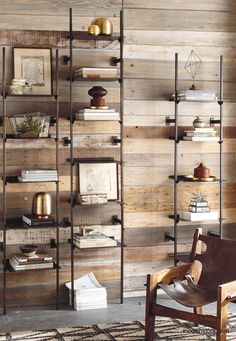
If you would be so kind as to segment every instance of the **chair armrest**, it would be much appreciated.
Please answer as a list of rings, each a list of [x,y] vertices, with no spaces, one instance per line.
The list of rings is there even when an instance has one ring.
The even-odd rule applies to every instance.
[[[222,300],[232,301],[236,300],[236,280],[218,286],[218,289],[221,294]]]
[[[148,286],[153,288],[158,286],[158,284],[162,282],[162,283],[169,284],[173,278],[180,279],[180,280],[185,278],[184,277],[190,268],[190,266],[193,264],[192,263],[188,263],[174,267],[162,270],[148,275],[148,279],[147,284]]]

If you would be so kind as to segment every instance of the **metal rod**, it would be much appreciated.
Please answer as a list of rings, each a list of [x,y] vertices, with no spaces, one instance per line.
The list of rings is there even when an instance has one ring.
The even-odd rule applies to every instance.
[[[220,229],[220,234],[219,232],[221,239],[223,236],[223,137],[224,139],[223,132],[223,57],[221,54],[220,59],[220,104],[219,102],[220,110],[220,215],[219,219]]]
[[[120,182],[121,190],[121,226],[121,271],[120,294],[120,303],[122,304],[123,303],[124,275],[124,181],[123,158],[123,154],[124,150],[123,145],[124,131],[123,122],[124,106],[123,102],[124,96],[124,87],[123,83],[124,73],[123,50],[124,36],[123,29],[124,31],[124,16],[123,18],[124,12],[124,1],[122,1],[122,9],[120,12],[120,80],[121,78],[120,87],[120,111],[121,127],[120,131],[121,135],[120,156],[120,162],[121,162],[120,166],[121,178]]]
[[[178,214],[177,209],[178,211],[177,202],[177,196],[178,166],[178,102],[179,104],[178,97],[178,53],[175,53],[175,133],[174,154],[174,263],[176,266],[177,262],[177,225],[177,218]]]
[[[73,69],[73,40],[72,17],[72,8],[70,8],[69,13],[69,27],[70,49],[70,59],[69,64],[70,84],[69,93],[70,109],[69,107],[70,113],[70,210],[71,232],[71,286],[71,297],[72,307],[74,310],[74,250],[73,246],[74,224],[74,208],[73,204],[74,192],[74,182],[73,175],[74,171],[73,162],[73,102],[72,104],[73,97],[72,93],[73,89],[72,85]]]
[[[60,218],[59,211],[60,213],[59,206],[59,201],[60,203],[59,196],[60,190],[59,185],[59,181],[56,182],[56,225],[57,223],[56,232],[56,243],[57,247],[56,252],[56,261],[57,265],[56,274],[56,309],[59,309],[59,269],[60,263],[59,265],[60,257],[59,251],[60,243],[60,233],[59,224]],[[56,168],[58,176],[58,180],[59,180],[59,170],[60,172],[59,165],[59,94],[58,90],[59,70],[59,64],[58,66],[59,58],[59,52],[57,48],[56,51],[56,87],[55,91],[56,105]]]
[[[6,312],[6,281],[7,277],[6,268],[7,263],[6,254],[6,247],[7,249],[6,240],[6,211],[7,203],[6,182],[6,166],[7,168],[6,161],[6,64],[5,47],[3,47],[2,52],[2,96],[3,118],[3,163],[2,161],[3,167],[3,219],[2,217],[3,225],[3,292],[3,300],[2,298],[3,306],[3,313],[5,316]]]

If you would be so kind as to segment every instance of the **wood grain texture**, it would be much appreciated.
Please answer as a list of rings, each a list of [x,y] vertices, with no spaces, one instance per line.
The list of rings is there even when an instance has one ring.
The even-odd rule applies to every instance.
[[[134,29],[163,31],[167,30],[205,31],[228,32],[235,32],[236,27],[235,22],[236,14],[232,12],[188,10],[184,11],[179,10],[176,14],[176,10],[169,10],[139,9],[132,8],[125,11],[125,29],[136,30]],[[142,16],[142,20],[138,20],[136,19]]]

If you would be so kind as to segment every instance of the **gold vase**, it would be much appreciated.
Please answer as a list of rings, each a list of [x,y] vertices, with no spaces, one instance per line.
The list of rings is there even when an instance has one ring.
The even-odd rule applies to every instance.
[[[94,24],[91,24],[88,28],[88,33],[91,35],[98,36],[101,32],[101,30],[99,26]]]
[[[91,25],[96,25],[100,27],[101,33],[103,35],[108,35],[108,36],[112,35],[113,31],[113,25],[110,19],[106,18],[97,18],[92,21]]]
[[[50,194],[46,192],[39,192],[34,195],[32,203],[32,214],[33,216],[37,216],[37,218],[47,219],[51,214],[52,199]]]

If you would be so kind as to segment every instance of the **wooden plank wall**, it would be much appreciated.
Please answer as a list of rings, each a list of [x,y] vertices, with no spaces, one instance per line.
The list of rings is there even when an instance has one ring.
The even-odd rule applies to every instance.
[[[235,196],[235,115],[236,35],[235,14],[236,6],[233,1],[191,1],[173,0],[166,2],[159,0],[125,0],[124,23],[125,28],[124,65],[125,70],[124,93],[124,117],[125,133],[124,146],[125,168],[124,175],[125,197],[125,289],[127,293],[143,290],[147,273],[174,264],[167,254],[173,252],[173,243],[164,241],[165,232],[173,233],[172,221],[167,217],[173,211],[173,184],[168,179],[168,175],[173,173],[173,142],[168,139],[174,128],[165,126],[165,117],[174,115],[174,105],[167,100],[174,88],[174,53],[179,52],[180,66],[179,70],[181,89],[189,88],[191,82],[183,67],[191,50],[199,54],[203,62],[195,84],[201,89],[218,91],[219,69],[219,56],[223,53],[225,64],[225,80],[224,131],[226,139],[224,146],[224,174],[228,181],[224,186],[224,215],[226,219],[224,233],[226,237],[235,238],[234,229],[236,205]],[[93,1],[92,6],[90,0],[61,2],[41,0],[36,2],[22,0],[4,4],[0,10],[0,45],[25,46],[51,46],[60,48],[60,139],[69,135],[68,112],[68,97],[67,66],[63,65],[63,56],[68,54],[68,42],[66,32],[68,25],[67,11],[71,5],[74,10],[74,28],[85,30],[94,16],[111,16],[116,30],[118,31],[121,0]],[[89,157],[110,156],[119,159],[119,147],[112,145],[111,137],[119,134],[119,124],[112,122],[108,124],[88,122],[75,125],[75,156]],[[8,276],[9,290],[8,295],[10,305],[33,304],[54,302],[54,276],[41,271],[31,275],[16,274]],[[78,251],[75,278],[93,270],[99,280],[107,286],[110,297],[118,297],[120,275],[119,250],[108,250]],[[33,144],[23,140],[20,144],[10,143],[7,155],[9,175],[24,167],[51,167],[55,164],[54,145],[40,141]],[[211,168],[212,174],[219,175],[218,144],[194,144],[190,142],[180,145],[180,173],[190,173],[197,164],[202,161]],[[109,66],[111,56],[119,56],[118,44],[75,42],[75,46],[90,50],[75,50],[75,66]],[[11,185],[8,193],[9,215],[18,215],[30,210],[33,193],[40,189],[36,186],[22,185],[22,187]],[[207,121],[211,117],[217,118],[219,114],[217,105],[210,103],[182,103],[180,109],[180,119],[181,131],[190,126],[196,115],[203,115]],[[185,208],[193,191],[198,189],[206,191],[212,208],[218,208],[219,188],[216,184],[196,185],[180,185],[179,194],[179,209]],[[69,169],[65,159],[69,156],[69,149],[60,142],[61,194],[61,217],[68,216]],[[78,210],[77,223],[110,223],[113,214],[119,214],[119,208],[115,204],[102,210]],[[26,99],[20,102],[9,102],[7,106],[9,114],[39,110],[51,114],[55,111],[54,103],[43,100],[33,103]],[[62,245],[61,260],[61,303],[67,300],[64,283],[70,279],[69,256],[69,247],[66,243]],[[87,91],[95,84],[91,83],[78,83],[74,90],[74,110],[81,108],[89,102]],[[185,251],[189,249],[193,232],[196,226],[182,223],[179,230],[179,251]],[[104,87],[108,89],[107,102],[111,106],[119,108],[119,88],[117,83],[105,83]],[[12,50],[7,47],[7,75],[9,83],[12,77]],[[205,231],[218,229],[217,225],[203,225]],[[54,196],[54,187],[46,187],[49,192]],[[13,244],[8,254],[17,249]],[[34,238],[30,235],[23,238]]]

